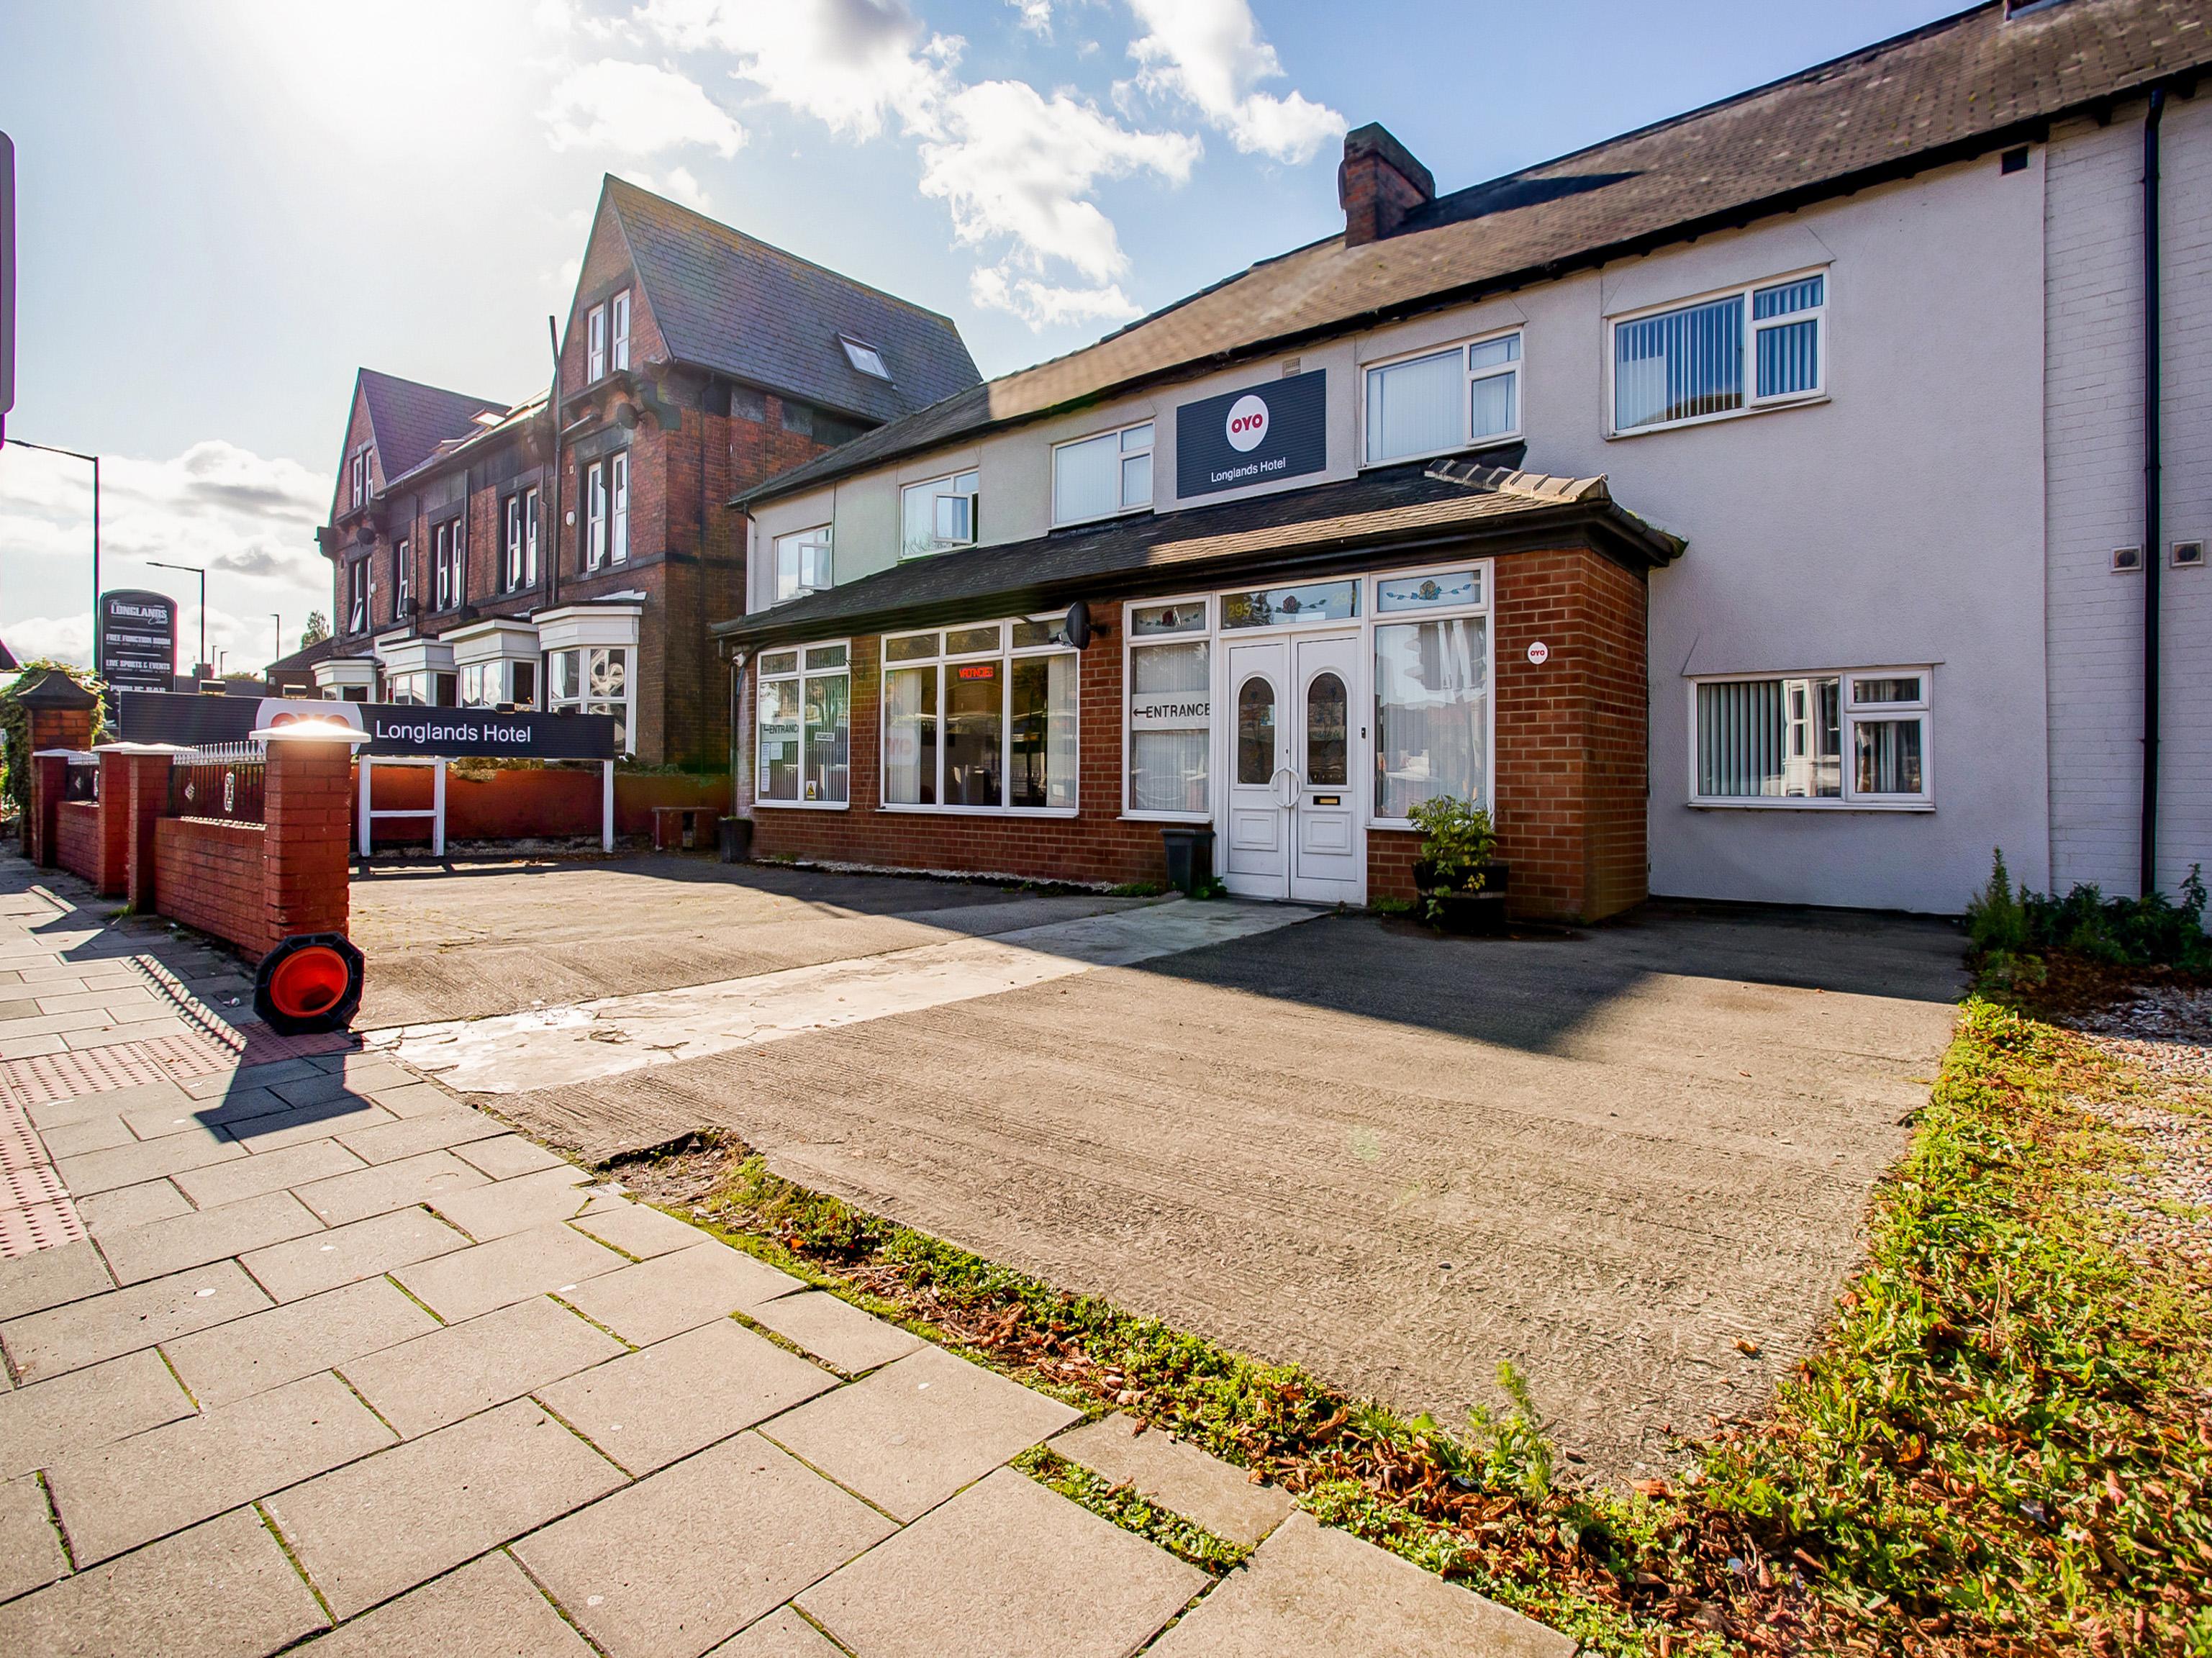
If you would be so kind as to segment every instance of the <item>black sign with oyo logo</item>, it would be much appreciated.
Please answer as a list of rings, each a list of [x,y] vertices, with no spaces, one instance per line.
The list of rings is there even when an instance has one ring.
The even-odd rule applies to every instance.
[[[1177,498],[1184,499],[1322,471],[1326,466],[1326,371],[1316,370],[1179,406],[1176,412]]]

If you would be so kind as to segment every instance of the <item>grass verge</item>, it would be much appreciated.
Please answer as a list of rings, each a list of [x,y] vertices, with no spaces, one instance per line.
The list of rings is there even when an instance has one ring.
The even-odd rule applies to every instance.
[[[1296,1366],[1267,1365],[1092,1297],[1078,1297],[782,1180],[747,1156],[694,1213],[736,1244],[1089,1410],[1123,1409],[1285,1485],[1316,1515],[1609,1653],[1816,1652],[2005,1655],[2081,1650],[2101,1657],[2212,1650],[2212,1287],[2201,1274],[2133,1254],[2105,1193],[2139,1148],[2081,1101],[2147,1085],[2079,1038],[1997,1002],[1972,999],[1905,1159],[1877,1191],[1869,1219],[1869,1254],[1819,1345],[1759,1418],[1682,1448],[1682,1475],[1621,1495],[1561,1484],[1535,1403],[1502,1366],[1505,1402],[1451,1430],[1335,1393]]]

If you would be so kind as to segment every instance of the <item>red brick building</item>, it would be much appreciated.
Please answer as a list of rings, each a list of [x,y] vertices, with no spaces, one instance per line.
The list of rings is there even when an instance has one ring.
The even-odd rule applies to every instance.
[[[295,668],[330,697],[580,710],[615,714],[629,750],[645,762],[720,768],[728,757],[727,680],[709,641],[708,623],[744,608],[746,522],[732,497],[867,430],[978,383],[974,364],[951,320],[807,262],[611,176],[603,186],[549,392],[520,404],[466,396],[362,368],[354,391],[329,524],[317,536],[334,569],[333,641],[271,666],[273,678]]]

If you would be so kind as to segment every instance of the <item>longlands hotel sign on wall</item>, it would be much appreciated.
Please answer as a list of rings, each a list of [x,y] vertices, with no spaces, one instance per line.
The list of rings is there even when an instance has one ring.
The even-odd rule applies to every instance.
[[[1315,370],[1182,405],[1176,410],[1176,495],[1182,499],[1321,471],[1326,465],[1326,371]]]

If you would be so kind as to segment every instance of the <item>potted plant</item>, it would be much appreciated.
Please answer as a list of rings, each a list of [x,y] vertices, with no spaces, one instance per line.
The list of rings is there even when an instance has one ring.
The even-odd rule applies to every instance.
[[[1495,859],[1496,834],[1490,811],[1465,800],[1439,795],[1413,806],[1407,817],[1425,835],[1413,870],[1422,914],[1434,926],[1453,933],[1494,933],[1504,930],[1508,865]]]

